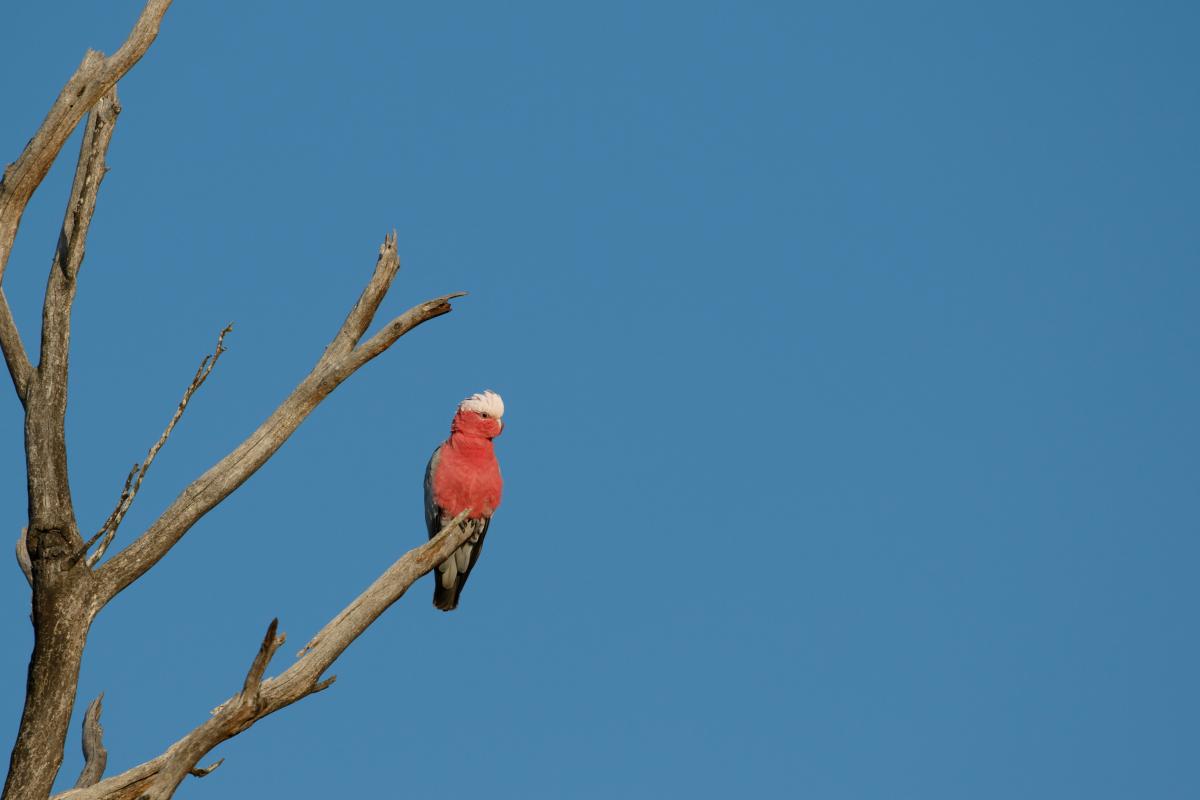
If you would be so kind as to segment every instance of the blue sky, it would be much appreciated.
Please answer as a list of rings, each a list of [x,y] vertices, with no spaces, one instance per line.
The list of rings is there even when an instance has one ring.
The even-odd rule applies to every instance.
[[[385,232],[398,229],[403,267],[381,316],[449,291],[470,291],[452,313],[417,330],[331,395],[275,458],[96,621],[82,671],[80,705],[103,690],[111,773],[156,755],[235,691],[271,617],[291,636],[275,668],[402,552],[424,539],[420,476],[460,397],[489,386],[505,395],[507,428],[498,443],[507,492],[459,611],[435,612],[427,578],[344,655],[335,688],[275,715],[213,753],[228,759],[213,777],[184,784],[180,798],[387,795],[521,797],[1104,798],[1197,796],[1197,646],[1200,286],[1197,7],[1187,3],[459,3],[178,3],[151,51],[119,87],[123,104],[76,301],[69,427],[72,482],[82,528],[96,529],[113,506],[126,470],[156,439],[218,329],[234,320],[230,349],[159,457],[116,543],[128,543],[193,478],[247,435],[310,368],[366,281]],[[88,45],[112,52],[141,7],[138,1],[6,7],[0,161],[13,161]],[[4,285],[30,343],[76,149],[73,139],[28,211]],[[25,581],[11,563],[0,584],[0,750],[15,734],[30,638]],[[15,539],[25,512],[20,405],[0,390],[0,530]],[[59,784],[71,785],[80,765],[75,727]]]

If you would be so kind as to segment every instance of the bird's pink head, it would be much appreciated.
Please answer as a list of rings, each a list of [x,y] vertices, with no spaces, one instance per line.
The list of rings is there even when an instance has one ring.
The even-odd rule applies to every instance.
[[[503,428],[504,405],[501,396],[491,390],[487,390],[464,399],[460,404],[451,426],[451,432],[468,436],[492,439],[499,435]]]

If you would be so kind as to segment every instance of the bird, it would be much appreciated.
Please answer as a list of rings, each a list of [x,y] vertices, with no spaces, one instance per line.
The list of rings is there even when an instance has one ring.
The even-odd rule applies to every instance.
[[[433,605],[443,611],[455,610],[468,577],[479,557],[492,516],[500,504],[503,484],[492,441],[503,431],[504,402],[498,393],[487,390],[471,395],[460,402],[451,423],[450,436],[434,450],[426,468],[424,483],[425,511],[428,533],[430,540],[464,510],[470,509],[470,514],[458,524],[474,529],[472,535],[448,558],[436,567]]]

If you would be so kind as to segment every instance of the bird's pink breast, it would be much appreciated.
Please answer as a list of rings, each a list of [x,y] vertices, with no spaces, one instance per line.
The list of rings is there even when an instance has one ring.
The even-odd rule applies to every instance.
[[[490,440],[466,439],[454,435],[442,446],[436,470],[433,476],[433,491],[435,502],[448,514],[455,515],[470,507],[472,518],[490,517],[500,503],[502,491],[502,479]]]

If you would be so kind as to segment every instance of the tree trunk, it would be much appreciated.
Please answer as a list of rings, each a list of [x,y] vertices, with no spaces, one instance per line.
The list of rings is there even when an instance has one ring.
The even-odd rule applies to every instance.
[[[34,595],[35,640],[28,673],[26,695],[19,736],[12,752],[9,773],[4,787],[3,800],[46,800],[62,763],[65,742],[74,706],[81,661],[92,614],[86,596],[75,587],[91,585],[92,581],[80,574],[79,560],[75,567],[61,572],[56,580],[34,581],[39,588]],[[30,532],[30,541],[62,540],[56,531],[35,529]],[[61,563],[43,564],[43,575],[60,567]],[[35,555],[33,561],[37,571],[40,559]]]

